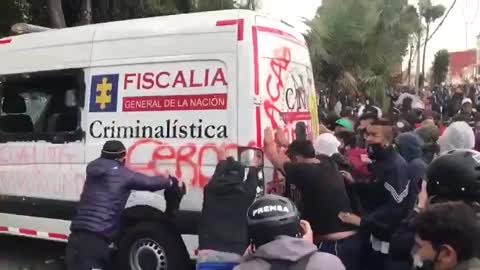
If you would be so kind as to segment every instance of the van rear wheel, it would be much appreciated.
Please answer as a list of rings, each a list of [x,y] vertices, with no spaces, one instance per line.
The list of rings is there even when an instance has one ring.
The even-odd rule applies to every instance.
[[[117,262],[121,269],[128,270],[190,270],[191,266],[189,256],[183,243],[181,237],[160,224],[147,222],[143,222],[134,225],[127,229],[119,242],[119,250],[117,256]]]

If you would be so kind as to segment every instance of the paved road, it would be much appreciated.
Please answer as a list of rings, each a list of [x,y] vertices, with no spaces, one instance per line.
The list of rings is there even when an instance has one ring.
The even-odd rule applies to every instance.
[[[4,236],[0,236],[0,270],[65,270],[58,258],[64,254],[65,244],[46,241],[41,241],[32,239]]]

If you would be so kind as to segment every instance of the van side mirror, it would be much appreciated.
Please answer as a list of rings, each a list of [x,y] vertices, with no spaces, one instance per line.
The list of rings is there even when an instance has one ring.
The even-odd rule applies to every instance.
[[[244,167],[248,167],[250,168],[254,167],[256,168],[260,168],[264,166],[264,154],[262,150],[258,148],[250,147],[239,147],[238,150],[238,160]]]

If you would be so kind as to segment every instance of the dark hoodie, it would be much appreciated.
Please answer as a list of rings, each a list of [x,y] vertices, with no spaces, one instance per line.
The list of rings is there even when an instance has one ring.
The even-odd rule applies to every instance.
[[[425,159],[423,154],[424,142],[418,134],[412,132],[408,132],[399,135],[396,139],[397,150],[398,150],[401,156],[405,159],[407,163],[409,179],[414,181],[416,187],[420,187],[420,181],[426,179],[425,176],[428,165]]]
[[[215,171],[210,181],[204,188],[204,197],[201,220],[199,230],[199,250],[213,250],[223,252],[229,252],[243,255],[248,245],[248,239],[246,215],[248,208],[254,200],[256,195],[257,179],[258,170],[251,169],[244,183],[244,174],[245,170],[240,163],[230,158],[225,161],[221,161],[217,166]]]
[[[424,157],[427,163],[429,163],[434,159],[435,155],[439,155],[440,148],[437,142],[439,138],[440,134],[440,129],[436,126],[430,125],[432,126],[425,126],[417,129],[415,132],[417,134],[421,137],[425,144],[423,149]]]
[[[157,191],[169,187],[172,183],[169,178],[158,176],[150,177],[130,170],[114,160],[100,158],[91,162],[87,167],[87,175],[79,203],[78,203],[76,215],[71,224],[71,231],[86,232],[94,233],[108,241],[112,241],[118,232],[120,217],[132,190],[153,191]]]

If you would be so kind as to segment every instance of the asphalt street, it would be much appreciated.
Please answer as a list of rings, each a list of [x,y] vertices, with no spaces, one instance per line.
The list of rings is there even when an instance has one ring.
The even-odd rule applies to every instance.
[[[65,244],[18,237],[0,236],[0,270],[65,270],[60,257],[64,256]]]

